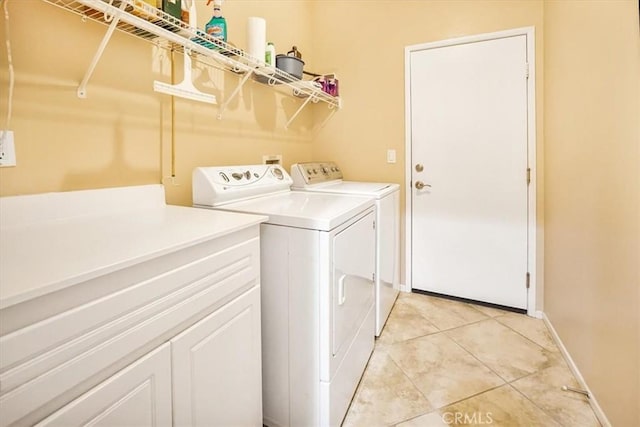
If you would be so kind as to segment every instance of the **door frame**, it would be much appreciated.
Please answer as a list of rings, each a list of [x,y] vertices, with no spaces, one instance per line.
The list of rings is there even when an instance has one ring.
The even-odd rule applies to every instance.
[[[535,28],[531,26],[503,31],[460,37],[439,41],[413,45],[405,46],[405,237],[405,281],[404,290],[409,292],[413,289],[412,278],[412,167],[411,100],[411,53],[419,51],[504,38],[522,35],[526,36],[528,68],[522,72],[528,72],[527,89],[527,125],[528,145],[527,149],[528,163],[530,170],[530,183],[528,187],[528,219],[527,224],[528,256],[527,263],[530,280],[530,285],[527,291],[527,314],[531,316],[537,316],[536,303],[538,277],[537,272],[537,239],[536,192],[536,151],[537,143],[536,139],[535,88],[536,75],[535,70]]]

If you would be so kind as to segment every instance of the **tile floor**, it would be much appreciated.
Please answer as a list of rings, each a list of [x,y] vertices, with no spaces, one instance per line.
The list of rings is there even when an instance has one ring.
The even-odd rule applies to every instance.
[[[542,320],[515,313],[414,293],[401,293],[379,338],[343,424],[344,427],[367,426],[427,427],[452,425],[576,427],[601,426],[584,396],[560,390],[562,385],[579,387]]]

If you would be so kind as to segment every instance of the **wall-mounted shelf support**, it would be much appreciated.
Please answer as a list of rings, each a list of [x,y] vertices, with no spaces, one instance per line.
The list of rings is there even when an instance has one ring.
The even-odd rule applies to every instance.
[[[107,22],[111,21],[105,34],[81,82],[77,90],[77,96],[82,99],[87,98],[86,87],[97,65],[118,24],[121,15],[127,3],[122,2],[118,11],[114,15],[110,16],[105,11],[104,18]]]
[[[251,75],[253,75],[253,71],[247,71],[244,75],[234,90],[220,107],[217,115],[217,119],[221,120],[224,112],[226,108],[239,92],[242,88]]]
[[[285,126],[286,129],[288,129],[290,125],[304,108],[308,103],[312,101],[317,102],[317,100],[314,100],[315,96],[309,96],[300,106],[296,112],[294,113]]]

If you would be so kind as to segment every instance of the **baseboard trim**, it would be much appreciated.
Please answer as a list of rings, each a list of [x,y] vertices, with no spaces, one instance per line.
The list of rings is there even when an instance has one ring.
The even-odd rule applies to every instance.
[[[581,387],[589,393],[589,398],[588,400],[596,416],[603,427],[611,427],[611,424],[597,401],[594,394],[588,386],[584,378],[563,343],[545,312],[539,311],[535,315],[540,316],[549,330],[561,353]]]

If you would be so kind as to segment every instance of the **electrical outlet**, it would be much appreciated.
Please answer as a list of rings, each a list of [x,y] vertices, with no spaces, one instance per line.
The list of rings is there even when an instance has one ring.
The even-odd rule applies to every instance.
[[[16,161],[14,139],[14,135],[13,131],[6,130],[2,130],[0,133],[0,167],[7,167],[16,166]]]

